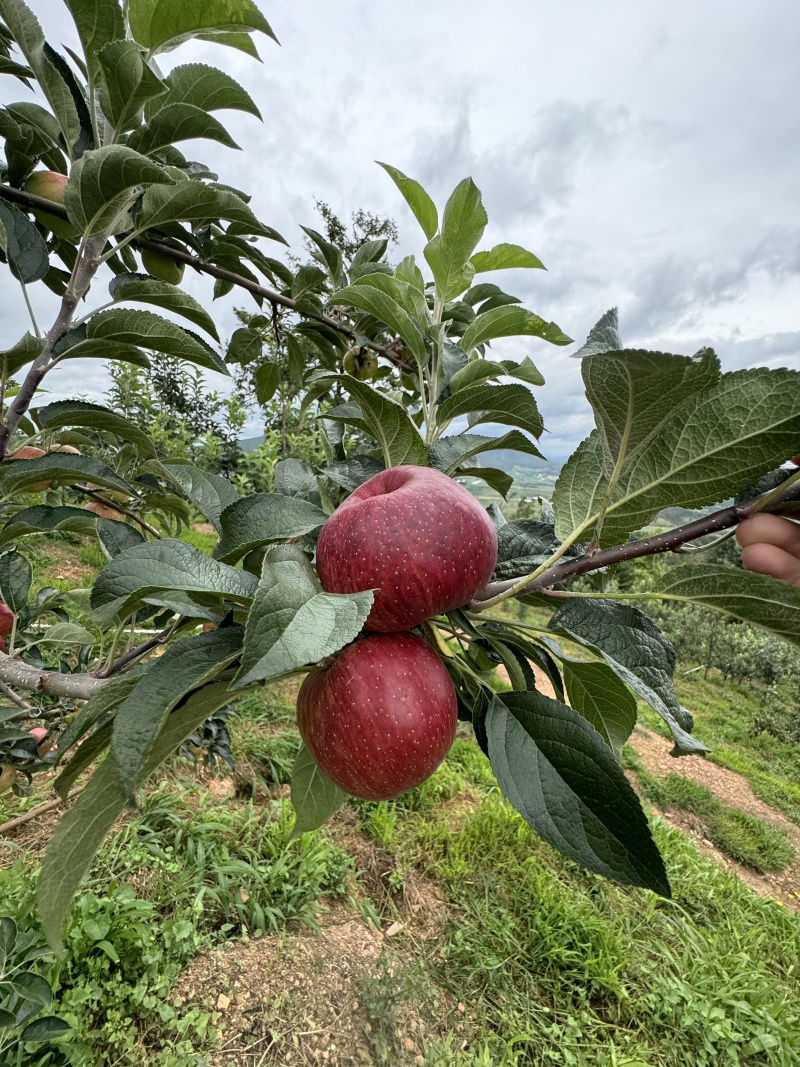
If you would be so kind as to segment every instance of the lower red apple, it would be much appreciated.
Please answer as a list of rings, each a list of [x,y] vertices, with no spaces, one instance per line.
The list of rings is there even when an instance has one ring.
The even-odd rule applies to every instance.
[[[11,460],[28,460],[40,458],[46,454],[44,450],[35,446],[26,445],[19,448],[14,452],[7,455],[4,459]],[[52,482],[48,481],[37,482],[23,487],[23,491],[28,492],[40,492],[45,491],[50,488]]]
[[[454,740],[457,718],[457,695],[446,668],[428,645],[412,633],[366,635],[343,650],[330,667],[310,673],[303,682],[297,700],[297,720],[302,738],[320,768],[342,789],[354,797],[378,800],[394,798],[426,780],[444,759]]]
[[[389,633],[407,630],[440,613],[463,606],[489,581],[497,560],[497,534],[490,517],[473,495],[457,482],[438,470],[403,464],[375,475],[352,493],[323,525],[317,545],[317,565],[322,585],[327,592],[345,593],[379,588],[364,628]]]

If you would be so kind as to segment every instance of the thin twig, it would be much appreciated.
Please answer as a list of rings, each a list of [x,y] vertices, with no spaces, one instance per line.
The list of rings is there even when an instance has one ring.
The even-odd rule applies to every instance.
[[[41,338],[42,335],[29,297],[26,284],[20,280],[20,285],[28,312],[37,338]]]
[[[172,625],[146,641],[128,650],[110,664],[95,673],[95,677],[105,679],[117,673],[134,661],[160,645],[166,644],[186,619],[180,618]]]
[[[4,834],[8,831],[26,823],[37,817],[55,809],[77,796],[83,790],[83,786],[72,789],[64,800],[58,799],[49,802],[37,808],[33,809],[5,823],[0,826],[0,835]]]
[[[4,681],[0,680],[0,693],[2,693],[17,706],[26,711],[32,711],[33,707],[16,694]]]
[[[322,323],[351,339],[357,338],[355,332],[331,316],[298,309],[294,300],[234,272],[204,261],[197,257],[165,244],[139,236],[132,243],[135,248],[149,249],[219,280],[227,281],[267,300],[274,305],[282,306],[308,319]],[[68,218],[66,208],[55,202],[0,183],[0,197],[30,209],[35,208],[47,211],[64,219]],[[407,366],[407,361],[390,346],[381,345],[375,342],[367,341],[362,345],[382,356],[396,366]]]
[[[161,539],[162,535],[151,525],[141,518],[134,512],[121,505],[102,496],[98,491],[90,489],[83,485],[76,485],[71,486],[72,489],[86,494],[105,506],[129,517],[143,529],[157,539]]]
[[[731,528],[763,509],[766,496],[771,511],[779,511],[783,504],[800,498],[800,483],[792,480],[792,484],[782,492],[771,491],[743,504],[731,506],[656,536],[628,542],[551,566],[525,583],[515,579],[491,583],[481,590],[469,606],[471,611],[482,611],[495,605],[510,596],[518,596],[537,591],[545,591],[558,583],[623,561],[666,552],[674,552],[678,547],[707,535]]]

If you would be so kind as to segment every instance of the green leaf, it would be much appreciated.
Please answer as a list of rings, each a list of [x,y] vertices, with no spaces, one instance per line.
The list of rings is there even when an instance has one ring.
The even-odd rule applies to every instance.
[[[155,604],[170,607],[178,600],[171,593],[194,594],[215,600],[222,598],[246,604],[252,600],[257,584],[255,577],[247,572],[227,566],[183,542],[171,539],[162,539],[135,546],[114,557],[100,573],[92,590],[91,603],[93,618],[102,625],[125,618],[144,604]]]
[[[543,264],[534,254],[515,244],[502,243],[494,246],[491,250],[475,253],[470,259],[476,273],[513,268],[528,268],[545,269]]]
[[[13,377],[22,367],[36,359],[41,352],[44,344],[44,339],[35,337],[30,333],[26,333],[21,340],[9,349],[0,352],[0,373],[6,378]]]
[[[223,476],[204,471],[193,464],[167,464],[160,464],[158,470],[178,487],[197,507],[217,531],[221,530],[220,518],[224,510],[239,499],[237,492],[231,483]]]
[[[122,702],[137,683],[140,676],[147,667],[140,665],[128,673],[111,679],[92,695],[58,739],[58,754],[60,758],[79,740],[102,720],[107,718]],[[81,773],[72,770],[72,759],[55,783],[56,793],[65,799],[73,780]]]
[[[139,345],[198,365],[228,375],[228,370],[224,362],[210,346],[199,337],[167,319],[148,311],[129,309],[114,309],[94,314],[87,323],[87,336],[90,341],[101,341],[126,345]],[[75,356],[83,355],[83,346],[79,343],[70,353]]]
[[[505,499],[514,483],[514,478],[501,469],[481,466],[462,466],[455,476],[477,478],[484,481]]]
[[[113,760],[107,757],[93,775],[85,789],[59,822],[48,846],[37,888],[38,909],[46,938],[54,951],[61,952],[61,933],[71,900],[99,845],[125,807],[126,796],[117,779]],[[151,750],[141,776],[142,781],[212,714],[231,700],[226,683],[212,683],[192,695],[170,715]]]
[[[651,591],[657,598],[687,602],[719,612],[764,629],[792,644],[800,646],[800,589],[770,576],[750,572],[737,567],[708,563],[691,563],[672,569],[655,583]]]
[[[19,491],[30,485],[45,481],[57,481],[69,483],[90,482],[134,496],[136,492],[129,483],[119,476],[105,463],[87,456],[55,452],[51,452],[41,457],[33,459],[5,460],[0,471],[0,486],[4,495]]]
[[[342,254],[339,248],[324,238],[315,230],[305,226],[300,227],[317,247],[320,251],[312,254],[322,262],[327,269],[332,284],[338,288],[342,287],[346,281],[342,265]]]
[[[303,743],[298,753],[292,770],[291,798],[296,814],[293,836],[319,828],[347,800],[347,794],[328,778],[318,766]]]
[[[111,744],[111,758],[115,764],[117,780],[129,803],[133,801],[133,793],[153,744],[170,711],[191,691],[212,680],[239,655],[242,647],[242,632],[240,627],[225,627],[182,640],[151,665],[119,707],[114,720]]]
[[[56,1016],[44,1016],[30,1023],[25,1027],[20,1035],[20,1043],[46,1041],[57,1041],[73,1033],[73,1027],[67,1022]]]
[[[345,306],[357,308],[368,313],[386,324],[390,330],[402,338],[420,365],[425,363],[426,356],[424,340],[419,327],[397,301],[371,284],[352,285],[333,294],[328,301],[329,306]]]
[[[199,139],[211,139],[233,149],[240,148],[220,122],[200,108],[188,103],[167,103],[161,110],[157,111],[148,125],[139,128],[130,135],[128,143],[131,148],[147,156],[179,141]]]
[[[254,549],[272,543],[279,542],[302,536],[323,525],[327,518],[326,513],[310,502],[278,493],[262,493],[247,496],[226,507],[220,518],[221,537],[214,553],[216,558],[232,564]]]
[[[322,473],[335,484],[347,490],[348,493],[352,492],[371,477],[385,469],[384,465],[374,457],[367,455],[357,455],[333,464],[324,469]]]
[[[452,394],[462,389],[479,382],[496,379],[504,375],[506,369],[500,364],[481,359],[475,359],[468,362],[453,374],[448,383]]]
[[[105,340],[101,337],[86,340],[86,329],[83,325],[78,330],[72,331],[63,340],[67,347],[62,347],[62,343],[56,346],[58,361],[76,358],[96,358],[126,362],[144,368],[150,368],[151,362],[142,350],[131,344]]]
[[[533,336],[541,338],[555,345],[566,345],[572,343],[570,338],[554,323],[549,323],[534,313],[515,305],[506,305],[490,309],[480,314],[466,330],[461,339],[461,347],[468,352],[490,340],[510,336]]]
[[[95,517],[83,509],[72,507],[54,507],[43,505],[36,505],[17,512],[5,525],[0,532],[0,545],[31,533],[61,530],[83,534],[91,534],[95,527]]]
[[[630,463],[626,463],[610,493],[605,473],[603,448],[597,431],[577,449],[560,474],[553,495],[559,537],[566,538],[575,530],[590,531],[606,503],[601,545],[615,544],[626,539],[630,533],[645,526],[664,507],[698,508],[733,496],[740,487],[776,467],[795,452],[800,435],[800,375],[797,371],[759,369],[724,374],[714,386],[686,400],[663,422],[656,436],[647,439]]]
[[[233,193],[215,185],[185,179],[169,186],[152,185],[145,192],[136,218],[137,232],[140,233],[149,228],[164,228],[168,223],[180,221],[196,223],[221,219],[235,223],[242,228],[240,232],[263,235],[278,240],[284,240],[272,230],[261,223],[242,199]]]
[[[65,192],[64,202],[70,222],[81,232],[87,235],[113,233],[124,223],[121,218],[133,201],[141,184],[155,183],[159,185],[173,185],[173,180],[163,168],[142,155],[122,145],[108,145],[84,154],[73,166]]]
[[[64,0],[66,6],[73,17],[87,61],[94,77],[96,73],[100,51],[111,42],[118,42],[125,38],[125,26],[121,7],[115,2],[110,3],[105,0]]]
[[[128,420],[103,406],[83,401],[72,400],[56,401],[38,409],[37,413],[42,429],[55,429],[70,426],[95,429],[112,433],[118,437],[135,445],[142,456],[150,457],[155,455],[155,448],[148,435]]]
[[[259,405],[266,405],[272,398],[278,389],[280,382],[280,371],[276,364],[269,362],[264,362],[255,370],[254,379],[256,398]]]
[[[308,499],[318,491],[317,481],[313,469],[303,461],[291,457],[277,462],[275,470],[275,490],[283,495]]]
[[[372,591],[338,595],[323,592],[304,553],[296,546],[282,545],[270,550],[265,558],[260,582],[246,624],[242,665],[234,684],[235,688],[274,678],[333,654],[356,638],[361,630],[372,605]]]
[[[153,54],[172,50],[193,37],[202,36],[213,40],[218,34],[224,36],[259,31],[276,40],[267,21],[251,0],[207,0],[202,4],[177,4],[172,0],[130,0],[128,11],[132,36]]]
[[[511,360],[504,360],[500,361],[508,376],[535,386],[543,386],[545,382],[544,378],[532,362],[528,356],[519,363]]]
[[[582,358],[612,351],[618,351],[623,348],[618,329],[618,312],[616,308],[612,308],[602,316],[591,330],[584,345],[574,353],[570,353],[572,358]]]
[[[544,429],[542,419],[532,393],[526,386],[517,384],[497,385],[479,383],[460,390],[442,403],[439,410],[440,419],[449,421],[462,414],[472,414],[471,425],[488,422],[514,426],[526,430],[535,437],[539,437]]]
[[[49,268],[49,261],[46,243],[34,224],[19,210],[5,201],[0,200],[0,224],[4,228],[5,238],[4,249],[9,266],[14,277],[26,284],[41,280],[46,275]]]
[[[448,200],[444,211],[441,232],[432,238],[424,250],[425,257],[433,273],[439,301],[445,304],[469,287],[476,269],[469,261],[489,219],[483,206],[480,192],[470,177],[458,184]]]
[[[600,656],[621,680],[650,705],[667,722],[675,742],[674,754],[691,754],[710,750],[691,735],[692,717],[678,702],[674,692],[672,680],[675,662],[675,650],[658,628],[646,615],[630,605],[594,599],[575,599],[563,605],[551,618],[550,629],[571,638]]]
[[[45,630],[42,636],[37,636],[36,645],[48,644],[91,645],[95,644],[95,636],[83,627],[74,623],[56,623]]]
[[[261,356],[264,345],[262,338],[258,331],[244,326],[235,330],[231,336],[226,355],[226,362],[246,365]]]
[[[126,273],[115,276],[109,284],[109,292],[113,300],[121,302],[133,301],[152,304],[182,316],[205,331],[219,342],[219,337],[213,319],[198,301],[180,288],[145,274],[135,273]]]
[[[494,576],[498,580],[521,577],[531,573],[546,562],[559,547],[553,524],[529,519],[520,519],[507,522],[498,531],[498,559]],[[563,559],[581,556],[586,549],[586,544],[573,544],[564,553]]]
[[[666,872],[638,799],[615,758],[596,730],[570,707],[535,692],[507,693],[490,704],[485,720],[491,766],[505,795],[536,832],[560,852],[591,870],[624,883],[645,887],[667,897],[671,894]]]
[[[28,67],[17,63],[11,60],[7,56],[0,55],[0,74],[12,75],[17,77],[24,82],[34,78],[32,70]]]
[[[190,103],[206,112],[224,109],[240,110],[261,118],[260,111],[246,90],[228,74],[211,66],[199,63],[193,63],[174,67],[165,80],[166,85],[169,89],[169,96],[152,99],[146,106],[145,111],[148,121],[167,104]]]
[[[96,521],[96,533],[102,549],[110,560],[121,552],[136,545],[143,543],[145,539],[142,533],[127,523],[123,521],[99,517]]]
[[[499,449],[507,449],[541,457],[539,450],[520,431],[512,430],[496,437],[484,436],[466,433],[437,439],[429,445],[429,465],[450,474],[454,473],[460,465],[478,454]]]
[[[27,559],[15,550],[11,550],[0,555],[0,597],[16,615],[27,605],[32,579],[32,568]]]
[[[435,236],[438,226],[438,214],[434,203],[422,186],[416,181],[408,177],[395,167],[379,162],[379,164],[393,180],[422,228],[428,240]]]
[[[58,121],[64,136],[69,154],[81,135],[80,119],[70,89],[46,53],[46,42],[40,24],[33,13],[22,0],[0,0],[0,15],[26,59],[37,80],[39,87],[47,99]]]
[[[350,375],[342,375],[340,381],[358,403],[364,423],[369,433],[379,444],[387,467],[405,464],[427,466],[427,448],[417,428],[401,405]],[[329,410],[325,417],[336,417]]]
[[[583,662],[564,659],[564,681],[571,706],[592,724],[611,748],[618,760],[622,760],[622,749],[636,724],[637,716],[636,702],[629,689],[611,668],[600,662]]]
[[[139,125],[142,110],[146,102],[166,94],[167,86],[160,80],[147,63],[140,47],[133,40],[115,39],[104,45],[95,58],[101,69],[100,100],[102,109],[117,134]]]
[[[616,465],[623,473],[659,434],[681,404],[712,387],[720,378],[720,362],[712,349],[703,349],[694,358],[635,350],[616,351],[583,357],[581,367],[587,398],[592,406],[605,457],[606,473],[610,476]]]

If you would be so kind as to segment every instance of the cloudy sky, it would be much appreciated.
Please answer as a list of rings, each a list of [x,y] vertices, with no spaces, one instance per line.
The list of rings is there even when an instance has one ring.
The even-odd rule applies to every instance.
[[[490,221],[483,246],[512,240],[539,254],[549,271],[506,272],[493,278],[579,341],[607,308],[617,304],[625,344],[688,354],[711,343],[728,369],[747,366],[800,366],[800,108],[797,91],[800,21],[790,0],[675,2],[669,5],[635,4],[628,0],[543,2],[538,1],[408,0],[401,4],[275,0],[261,5],[282,45],[260,38],[261,64],[228,49],[194,44],[168,56],[165,67],[192,60],[220,65],[245,85],[261,108],[265,122],[234,112],[219,114],[245,151],[235,152],[208,142],[186,144],[184,154],[211,163],[222,179],[251,192],[257,215],[281,231],[297,250],[300,223],[315,225],[313,199],[322,197],[343,217],[360,207],[396,218],[402,235],[392,258],[423,249],[422,234],[393,184],[374,161],[388,161],[422,182],[440,206],[459,179],[470,174],[482,190]],[[563,459],[592,426],[576,363],[565,350],[529,340],[504,342],[502,355],[531,356],[548,380],[538,396],[549,432],[541,443],[548,458]],[[101,363],[77,360],[46,383],[56,394],[101,398],[108,379]],[[18,289],[4,271],[0,283],[0,328],[5,346],[28,328]],[[65,10],[57,0],[29,0],[53,42],[74,42]],[[54,300],[39,283],[31,293],[43,322],[52,321]],[[221,334],[233,330],[233,296],[215,305]],[[17,81],[0,77],[0,101],[21,100],[26,92]],[[190,290],[210,304],[211,285],[192,278]]]

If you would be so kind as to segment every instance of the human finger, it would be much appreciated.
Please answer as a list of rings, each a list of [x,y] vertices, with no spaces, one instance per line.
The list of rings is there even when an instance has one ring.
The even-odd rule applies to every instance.
[[[748,545],[742,552],[742,563],[747,570],[762,574],[766,574],[795,586],[800,586],[800,560],[794,555],[773,544],[760,542]]]
[[[789,553],[800,556],[800,525],[788,519],[776,515],[759,513],[739,524],[736,535],[737,541],[742,548],[759,543],[763,543],[775,546]]]

